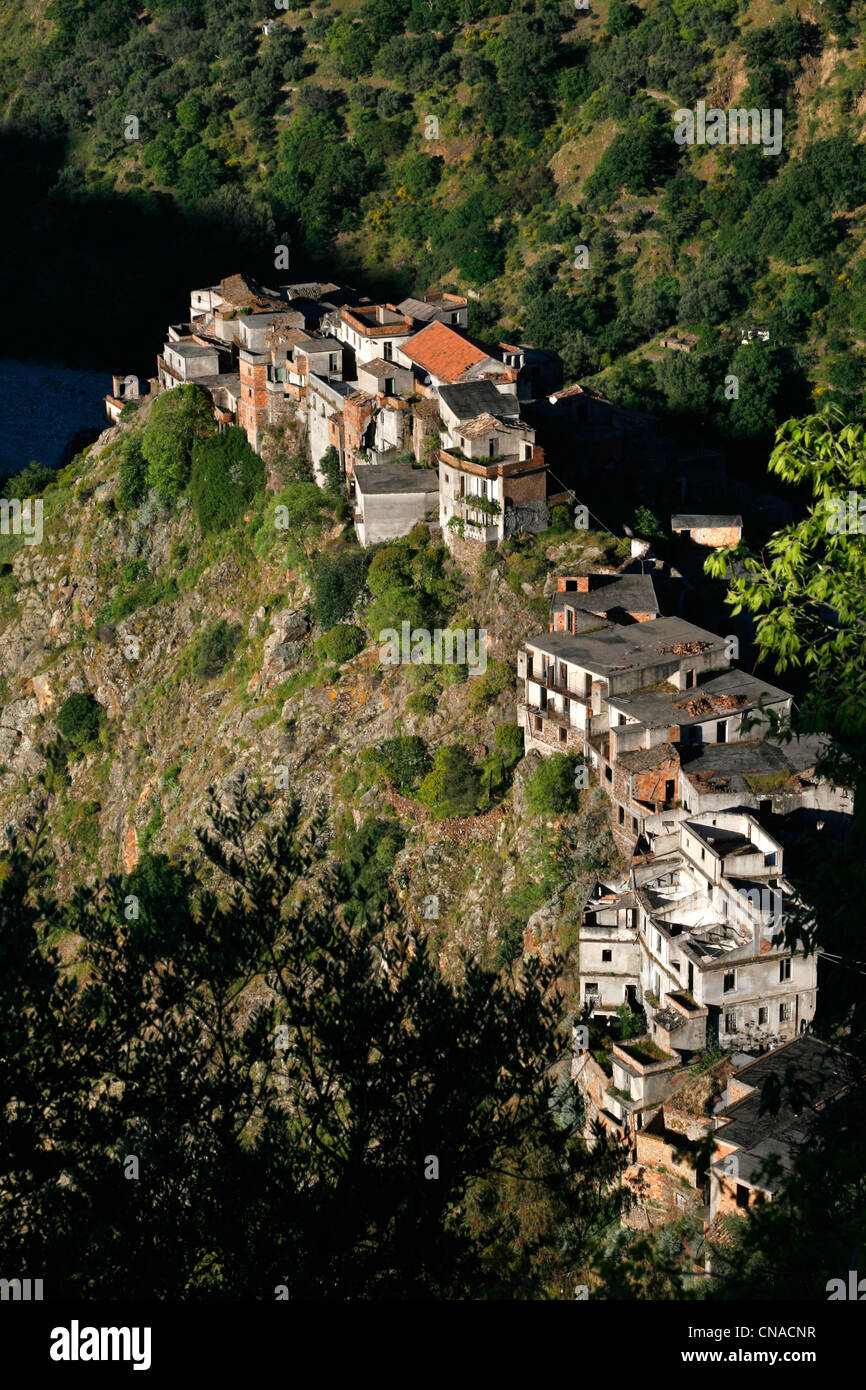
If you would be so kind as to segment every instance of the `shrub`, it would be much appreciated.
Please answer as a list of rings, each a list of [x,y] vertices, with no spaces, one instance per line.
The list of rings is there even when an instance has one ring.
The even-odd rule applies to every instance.
[[[327,659],[339,665],[357,655],[366,645],[366,633],[361,627],[349,624],[340,624],[330,629],[320,640],[320,649]]]
[[[70,748],[77,752],[84,751],[97,742],[101,725],[104,719],[104,712],[101,705],[88,693],[78,692],[68,697],[59,711],[57,723],[59,732]]]
[[[155,400],[148,425],[141,442],[142,453],[148,464],[148,481],[163,502],[170,502],[176,499],[188,481],[193,448],[196,441],[213,432],[213,415],[209,399],[199,387],[189,384],[168,391]]]
[[[426,688],[414,692],[407,697],[406,707],[407,713],[414,714],[424,717],[432,715],[436,710],[438,702],[436,696],[432,690]]]
[[[346,841],[336,848],[353,887],[352,896],[345,905],[346,918],[351,921],[366,908],[380,908],[387,899],[389,879],[395,858],[405,844],[405,832],[397,820],[371,817],[349,835]]]
[[[400,635],[403,622],[409,622],[410,628],[421,627],[425,624],[425,608],[416,590],[396,585],[385,590],[375,599],[366,616],[367,627],[376,640],[380,640],[380,634],[387,630],[395,630]]]
[[[325,479],[325,491],[336,500],[343,500],[345,496],[345,477],[338,451],[332,446],[328,446],[319,464],[320,469]]]
[[[667,540],[667,533],[663,524],[652,510],[644,506],[639,506],[634,513],[633,528],[637,537],[649,540]]]
[[[371,560],[367,574],[367,585],[373,597],[378,597],[396,586],[411,584],[411,562],[412,556],[410,548],[404,544],[387,545],[375,554]]]
[[[468,668],[465,664],[459,663],[450,663],[442,665],[441,672],[441,681],[444,688],[464,683],[468,678]]]
[[[386,740],[379,744],[372,753],[373,760],[390,782],[401,793],[412,793],[420,780],[430,768],[430,759],[426,743],[423,739],[417,736],[405,736]]]
[[[509,663],[503,660],[493,660],[488,663],[486,671],[482,674],[473,678],[469,698],[469,705],[472,713],[481,713],[504,691],[513,686],[514,677]]]
[[[328,499],[318,486],[313,482],[300,481],[289,484],[280,492],[275,500],[275,518],[279,529],[295,534],[310,531],[319,532],[322,528],[324,519],[323,514],[328,511]]]
[[[128,438],[121,452],[119,464],[119,480],[118,505],[121,510],[131,510],[138,507],[147,498],[148,488],[148,464],[143,452],[140,438]]]
[[[342,620],[353,608],[364,587],[367,567],[367,557],[360,547],[349,547],[334,551],[329,551],[317,557],[313,565],[311,610],[314,620],[324,628],[331,628]]]
[[[526,788],[527,802],[532,811],[539,814],[550,812],[564,812],[573,808],[575,796],[574,782],[575,776],[575,760],[572,755],[554,753],[544,758],[528,780]]]
[[[54,470],[32,460],[18,473],[0,482],[0,490],[6,499],[19,499],[32,498],[42,493],[48,485],[55,481],[56,476]]]
[[[522,728],[517,723],[508,723],[497,727],[494,737],[496,747],[502,754],[508,767],[515,765],[524,756],[524,740]]]
[[[265,482],[264,464],[251,448],[242,429],[233,426],[224,433],[196,441],[192,456],[192,500],[202,531],[207,533],[230,528]]]
[[[475,813],[481,793],[481,776],[470,754],[458,745],[447,745],[437,751],[431,772],[425,777],[418,791],[419,799],[431,809],[437,817],[466,816]]]
[[[213,621],[198,636],[193,648],[192,667],[194,674],[200,678],[208,679],[220,673],[228,663],[239,642],[241,630],[239,624],[231,625],[221,618]]]

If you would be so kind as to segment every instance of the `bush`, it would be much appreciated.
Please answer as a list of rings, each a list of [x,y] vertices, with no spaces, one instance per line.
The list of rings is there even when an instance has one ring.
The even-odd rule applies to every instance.
[[[494,660],[489,662],[486,671],[479,676],[473,677],[469,698],[469,705],[472,713],[481,713],[498,698],[501,693],[514,685],[514,677],[509,663],[503,660]]]
[[[148,425],[141,442],[141,450],[148,464],[148,481],[163,502],[171,502],[177,498],[189,479],[192,452],[195,442],[213,432],[214,425],[210,400],[200,388],[190,384],[169,390],[155,400]]]
[[[79,692],[69,696],[59,711],[57,723],[59,732],[66,743],[76,752],[83,752],[97,742],[101,725],[104,719],[104,712],[102,707],[89,693]]]
[[[241,631],[240,625],[230,625],[223,619],[216,619],[200,633],[194,645],[192,660],[192,670],[197,677],[207,679],[219,674],[229,662],[239,642]]]
[[[48,485],[55,481],[55,471],[35,461],[31,461],[18,473],[2,481],[0,488],[5,499],[20,499],[33,498],[42,493]]]
[[[278,529],[287,531],[293,535],[307,531],[321,531],[323,523],[323,513],[327,513],[329,505],[327,497],[314,482],[299,481],[288,484],[278,495],[275,500],[275,520],[278,524]]]
[[[481,793],[481,776],[470,754],[458,745],[447,745],[437,751],[431,772],[425,777],[418,791],[419,799],[431,809],[438,818],[446,817],[467,816],[475,813]]]
[[[319,646],[326,659],[339,665],[349,660],[363,650],[367,640],[365,631],[356,625],[340,624],[330,629],[320,640]]]
[[[343,500],[345,496],[345,475],[341,465],[338,451],[332,446],[328,446],[318,466],[325,479],[325,490],[334,500]]]
[[[367,557],[360,547],[349,547],[334,551],[329,551],[317,557],[313,565],[311,610],[314,620],[324,628],[331,628],[340,622],[353,608],[364,587],[367,567]]]
[[[264,464],[251,448],[243,430],[233,425],[228,431],[195,442],[192,456],[192,501],[202,530],[205,534],[230,528],[241,516],[245,508],[265,483]]]
[[[413,589],[396,584],[384,591],[375,599],[366,616],[366,620],[369,630],[376,640],[382,641],[381,633],[391,630],[401,633],[403,623],[407,621],[412,629],[423,627],[425,623],[425,607],[419,594]]]
[[[520,725],[513,723],[507,723],[497,728],[494,737],[496,747],[502,754],[508,767],[514,766],[524,756],[524,736]]]
[[[575,759],[572,755],[554,753],[544,758],[528,780],[526,787],[527,803],[532,811],[538,814],[553,812],[563,812],[573,809],[575,801]]]
[[[414,692],[407,697],[406,707],[407,713],[427,717],[435,713],[438,703],[436,696],[428,687]]]
[[[372,752],[372,759],[393,786],[402,794],[411,794],[430,767],[430,759],[426,743],[422,738],[415,736],[404,736],[383,741]]]
[[[388,885],[395,858],[405,844],[405,832],[397,820],[370,817],[358,829],[351,833],[343,844],[337,846],[337,852],[353,888],[352,896],[345,904],[346,919],[352,922],[364,909],[381,908],[388,896]]]
[[[667,540],[668,536],[663,524],[652,510],[644,506],[639,506],[635,512],[632,525],[636,536],[648,540]]]
[[[139,506],[145,499],[149,490],[148,479],[148,464],[143,452],[140,438],[128,438],[121,452],[119,466],[119,478],[118,507],[122,510],[131,510]]]
[[[367,570],[367,586],[374,597],[378,597],[393,587],[411,584],[411,564],[412,556],[410,548],[404,543],[388,545],[374,555]]]

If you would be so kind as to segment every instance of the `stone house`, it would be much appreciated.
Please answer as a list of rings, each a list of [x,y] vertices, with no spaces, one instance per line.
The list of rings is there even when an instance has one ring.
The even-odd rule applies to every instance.
[[[695,747],[683,748],[679,779],[680,797],[684,813],[701,814],[722,809],[733,804],[764,814],[787,816],[799,811],[801,823],[821,829],[828,823],[842,828],[853,812],[853,793],[851,789],[836,785],[815,771],[825,742],[818,736],[801,736],[786,743],[774,743],[764,739],[748,737],[737,742],[702,742]]]
[[[674,514],[671,518],[671,530],[676,537],[688,537],[695,544],[712,548],[720,548],[739,544],[742,538],[743,526],[742,517],[737,515],[706,514]]]
[[[436,321],[465,332],[468,326],[468,301],[465,297],[448,293],[431,293],[420,298],[407,298],[396,307],[400,312],[410,317],[417,329]]]
[[[551,606],[549,631],[572,632],[576,631],[576,613],[590,613],[614,622],[647,622],[659,617],[660,609],[652,575],[644,573],[596,573],[578,575],[558,576]]]
[[[354,376],[355,365],[383,359],[387,362],[395,361],[404,366],[408,365],[400,355],[400,349],[415,333],[413,319],[388,303],[382,304],[364,304],[343,308],[329,320],[330,331],[351,350],[352,360],[347,369]]]
[[[674,847],[664,840],[649,860],[632,865],[631,884],[638,901],[638,937],[641,953],[640,994],[644,1005],[658,1011],[669,995],[684,992],[695,1003],[708,1008],[708,1025],[724,1047],[769,1047],[804,1032],[815,1016],[818,960],[777,942],[787,907],[794,898],[793,887],[783,874],[783,847],[747,813],[731,810],[677,823]]]
[[[518,402],[505,382],[500,389],[489,379],[440,387],[439,404],[442,427],[439,457],[440,495],[440,524],[448,546],[467,541],[491,546],[520,531],[538,531],[548,522],[546,468],[543,453],[535,443],[534,429],[520,420]]]
[[[443,385],[453,385],[459,382],[489,378],[514,383],[517,379],[517,369],[508,367],[478,347],[460,333],[437,320],[400,343],[395,353],[396,359],[403,365],[411,369],[422,385],[430,388],[435,395]]]
[[[438,481],[434,470],[414,468],[408,464],[381,463],[376,465],[355,465],[353,480],[354,520],[359,543],[363,546],[398,538],[408,534],[416,524],[435,512],[438,499]]]
[[[677,1050],[691,1050],[704,1042],[683,1043],[688,1006],[706,1010],[709,1025],[720,1041],[731,1046],[768,1046],[804,1031],[814,1016],[817,982],[817,962],[775,942],[794,890],[783,874],[783,847],[753,818],[736,810],[680,822],[654,840],[649,854],[633,861],[628,880],[619,885],[599,885],[586,905],[581,933],[580,994],[593,1013],[612,1013],[624,1003],[643,1007]]]
[[[307,439],[313,462],[315,476],[320,486],[325,482],[319,468],[323,455],[329,447],[335,448],[344,467],[348,451],[346,441],[347,424],[346,417],[347,403],[356,396],[352,385],[338,378],[326,378],[309,371],[306,378],[307,384],[306,405]]]
[[[524,685],[518,708],[518,722],[523,726],[526,747],[543,752],[574,751],[587,761],[608,791],[614,776],[609,751],[609,724],[608,701],[615,696],[665,684],[675,692],[693,689],[702,673],[730,666],[725,639],[677,618],[659,618],[651,622],[623,626],[586,614],[583,632],[552,632],[527,639],[518,649],[518,678]]]
[[[833,1107],[862,1086],[866,1067],[857,1057],[808,1034],[791,1041],[764,1056],[749,1060],[729,1077],[721,1110],[715,1121],[713,1154],[710,1166],[709,1207],[706,1226],[707,1270],[712,1271],[715,1259],[713,1246],[720,1233],[720,1217],[741,1216],[759,1200],[771,1201],[798,1148],[809,1143],[811,1133],[823,1114],[832,1117]],[[762,1089],[772,1077],[781,1085],[780,1105],[775,1113],[762,1105]],[[767,1172],[766,1163],[771,1156],[782,1166],[779,1178]]]
[[[414,380],[410,370],[393,361],[387,361],[383,358],[374,358],[357,365],[357,381],[359,389],[368,392],[372,395],[394,398],[413,393]]]
[[[522,344],[517,345],[501,342],[497,345],[499,358],[507,366],[517,371],[516,393],[519,400],[528,401],[554,393],[562,385],[563,365],[561,358],[554,352]]]

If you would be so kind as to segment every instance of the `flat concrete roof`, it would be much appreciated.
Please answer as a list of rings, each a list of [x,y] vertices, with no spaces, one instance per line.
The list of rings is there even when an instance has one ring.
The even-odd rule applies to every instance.
[[[744,671],[732,669],[716,675],[685,692],[637,692],[633,694],[611,696],[608,701],[613,709],[635,719],[648,728],[664,728],[675,724],[686,725],[719,718],[756,707],[762,697],[770,704],[792,698],[788,693]]]
[[[716,514],[674,514],[671,518],[671,530],[685,529],[689,530],[697,529],[743,526],[741,515]]]
[[[816,735],[808,735],[784,745],[764,739],[715,744],[705,744],[681,748],[681,771],[698,792],[716,792],[754,797],[762,794],[760,789],[752,786],[750,780],[777,774],[790,778],[812,771],[826,744],[826,739]]]
[[[600,620],[597,630],[581,634],[547,633],[525,639],[527,646],[602,675],[615,674],[629,669],[668,663],[675,664],[675,659],[725,652],[726,639],[676,617],[666,617],[647,622],[624,626]]]
[[[438,475],[434,470],[415,468],[408,464],[385,463],[373,465],[356,465],[353,474],[358,490],[364,495],[382,495],[406,493],[438,493]]]

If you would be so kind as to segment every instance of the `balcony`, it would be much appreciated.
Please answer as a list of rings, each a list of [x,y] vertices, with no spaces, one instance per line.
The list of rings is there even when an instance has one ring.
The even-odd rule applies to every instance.
[[[460,498],[451,500],[454,511],[454,518],[461,523],[464,537],[486,543],[495,543],[501,538],[499,518],[493,518],[477,507]],[[449,528],[459,535],[462,529],[455,524]]]
[[[521,702],[529,714],[533,716],[539,716],[545,720],[566,728],[578,738],[582,738],[582,730],[577,726],[572,724],[569,716],[560,713],[550,706],[545,707],[537,706],[527,702]]]
[[[158,355],[157,358],[158,374],[164,374],[171,379],[177,384],[182,384],[184,379],[175,369],[171,367],[163,357]]]

